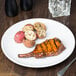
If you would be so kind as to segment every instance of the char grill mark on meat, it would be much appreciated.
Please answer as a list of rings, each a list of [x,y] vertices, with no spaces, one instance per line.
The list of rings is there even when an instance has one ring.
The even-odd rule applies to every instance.
[[[47,47],[45,44],[46,40],[45,42],[41,43],[41,46],[43,50],[44,56],[46,56],[46,52],[48,52]]]
[[[51,56],[51,54],[53,50],[51,45],[48,39],[46,42],[45,40],[45,42],[47,49],[46,56]]]
[[[38,44],[36,49],[33,51],[34,55],[34,57],[39,58],[43,57],[44,56],[43,51],[40,44]]]

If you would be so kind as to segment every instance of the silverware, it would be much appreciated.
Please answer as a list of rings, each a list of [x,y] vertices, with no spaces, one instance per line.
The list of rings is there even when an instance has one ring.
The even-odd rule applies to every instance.
[[[76,56],[70,63],[58,72],[57,71],[57,76],[63,76],[66,71],[70,66],[76,59]]]

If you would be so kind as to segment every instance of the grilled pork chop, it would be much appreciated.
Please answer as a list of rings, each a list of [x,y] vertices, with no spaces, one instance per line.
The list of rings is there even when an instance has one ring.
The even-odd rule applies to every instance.
[[[24,54],[19,54],[18,57],[20,58],[24,58],[25,57],[26,58],[31,57],[40,58],[52,56],[55,56],[62,52],[65,48],[61,41],[57,38],[55,38],[47,40],[40,44],[37,44],[35,49],[33,49],[35,50],[30,53]]]

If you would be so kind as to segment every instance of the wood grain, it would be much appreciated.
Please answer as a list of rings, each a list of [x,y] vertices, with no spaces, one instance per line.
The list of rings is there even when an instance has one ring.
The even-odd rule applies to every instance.
[[[8,28],[13,24],[20,21],[27,19],[34,18],[47,18],[56,20],[64,24],[71,29],[76,39],[76,0],[72,0],[71,15],[67,17],[52,18],[51,14],[49,13],[48,6],[48,0],[33,0],[33,9],[30,11],[25,12],[27,11],[22,11],[21,12],[20,7],[19,8],[19,14],[15,17],[8,17],[5,15],[4,6],[4,2],[5,4],[4,0],[0,0],[0,41],[1,43],[1,39],[3,34],[7,29]],[[36,69],[24,67],[20,66],[15,64],[5,57],[5,56],[2,51],[1,46],[0,47],[0,76],[57,76],[57,72],[69,63],[76,55],[76,49],[75,47],[74,51],[70,57],[65,61],[59,64],[52,67],[45,68],[41,69]],[[76,63],[75,61],[72,65],[67,71],[64,75],[65,76],[76,76]],[[19,7],[19,1],[20,0],[17,0],[17,1]]]

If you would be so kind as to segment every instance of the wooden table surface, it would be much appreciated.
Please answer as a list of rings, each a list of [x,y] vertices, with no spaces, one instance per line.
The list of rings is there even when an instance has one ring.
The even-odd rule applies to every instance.
[[[19,8],[19,12],[18,16],[14,17],[8,17],[5,15],[4,6],[4,2],[5,4],[4,0],[0,0],[0,40],[2,36],[5,31],[13,24],[22,20],[24,20],[32,18],[44,18],[53,19],[63,23],[64,24],[71,29],[71,30],[75,36],[76,39],[76,0],[72,0],[71,15],[67,17],[52,18],[51,14],[49,13],[48,6],[48,0],[33,0],[33,8],[32,10],[27,12],[23,11],[20,10],[20,8]],[[1,47],[0,48],[0,76],[57,76],[57,72],[69,63],[76,55],[76,48],[75,48],[73,53],[72,54],[68,59],[61,63],[52,67],[50,67],[42,69],[36,69],[23,67],[16,64],[15,64],[9,60],[7,58],[3,53]],[[64,75],[65,76],[76,76],[76,62],[74,62],[67,71]],[[18,4],[19,6],[19,0],[17,0]],[[1,43],[1,39],[0,41]]]

